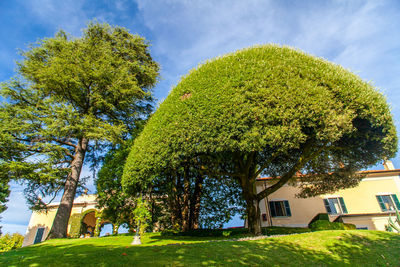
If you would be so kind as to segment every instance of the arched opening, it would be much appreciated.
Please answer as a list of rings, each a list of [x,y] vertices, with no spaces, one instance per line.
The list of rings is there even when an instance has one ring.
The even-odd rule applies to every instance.
[[[109,222],[105,222],[103,223],[102,223],[100,232],[100,236],[105,236],[112,235],[113,231],[113,224]]]
[[[123,223],[122,226],[121,224],[118,230],[118,234],[130,233],[129,232],[129,227],[127,223]]]
[[[93,237],[96,224],[96,216],[94,209],[93,211],[89,211],[85,214],[83,216],[81,222],[81,235]]]

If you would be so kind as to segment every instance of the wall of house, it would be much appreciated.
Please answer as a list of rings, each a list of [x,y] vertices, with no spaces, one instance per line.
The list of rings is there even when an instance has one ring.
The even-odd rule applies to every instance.
[[[44,228],[44,232],[41,241],[43,241],[47,238],[56,214],[58,206],[54,206],[56,207],[50,209],[47,213],[34,211],[31,216],[27,230],[25,236],[23,243],[23,246],[33,245],[36,235],[39,228]],[[95,209],[95,203],[94,201],[96,197],[93,195],[89,195],[87,196],[82,196],[77,198],[71,211],[71,215],[76,214],[80,214],[86,212],[87,210],[91,210]],[[71,225],[68,225],[67,233],[69,233]]]
[[[44,231],[42,238],[42,241],[45,240],[49,232],[56,213],[57,209],[52,209],[47,212],[48,213],[34,211],[31,216],[27,230],[25,236],[22,246],[26,246],[31,245],[33,244],[36,236],[36,234],[39,228],[45,228]]]
[[[385,226],[388,224],[389,216],[362,216],[358,217],[347,217],[343,218],[343,222],[346,223],[350,223],[356,225],[358,229],[362,228],[366,228],[365,227],[369,230],[378,230],[383,231],[385,230]],[[392,217],[392,221],[394,219],[393,215]]]
[[[295,195],[300,192],[297,187],[285,185],[268,197],[268,201],[277,201],[288,200],[290,205],[291,217],[278,217],[272,218],[272,226],[302,227],[307,227],[308,224],[317,213],[327,213],[323,201],[324,198],[342,197],[347,208],[348,214],[358,214],[383,213],[376,198],[376,195],[385,195],[396,194],[400,200],[400,178],[398,174],[386,173],[370,173],[367,178],[363,179],[357,187],[338,191],[332,194],[328,194],[306,199],[296,198]],[[358,227],[367,227],[372,230],[385,230],[385,226],[387,222],[388,217],[376,216],[371,215],[358,218],[353,217],[344,219],[344,222],[350,222],[354,224]],[[262,215],[262,226],[271,226],[271,217],[268,208],[267,199],[263,199],[260,203],[261,212],[267,220],[264,220]],[[272,181],[259,181],[257,186],[258,192],[264,189]],[[336,219],[338,215],[330,215],[331,222]]]

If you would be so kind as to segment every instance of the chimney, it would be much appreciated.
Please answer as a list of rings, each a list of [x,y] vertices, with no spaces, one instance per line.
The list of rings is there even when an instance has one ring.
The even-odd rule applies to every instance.
[[[393,170],[395,169],[393,164],[392,161],[388,160],[387,160],[385,161],[384,161],[383,165],[385,170]]]

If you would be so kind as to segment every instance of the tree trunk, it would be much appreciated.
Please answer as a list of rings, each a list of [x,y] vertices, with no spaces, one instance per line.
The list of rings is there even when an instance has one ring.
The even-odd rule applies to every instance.
[[[171,194],[168,195],[168,202],[169,208],[171,212],[171,220],[172,226],[174,229],[176,225],[181,225],[182,221],[182,217],[181,202],[178,191],[182,190],[181,189],[181,184],[179,175],[174,175],[176,176],[172,176],[173,181],[173,185],[171,189]]]
[[[203,182],[204,177],[202,175],[198,174],[196,177],[195,186],[190,205],[190,213],[189,217],[190,229],[198,229],[199,227],[199,223],[200,205]]]
[[[247,221],[249,232],[255,235],[260,235],[262,234],[260,213],[259,202],[256,197],[255,195],[254,197],[250,197],[246,198]]]
[[[249,232],[255,235],[262,235],[261,226],[261,216],[258,198],[257,199],[256,178],[252,178],[246,175],[242,176],[240,181],[242,186],[243,196],[246,202],[247,221]]]
[[[118,235],[118,230],[120,225],[118,223],[114,223],[113,226],[113,233],[112,234],[114,235]]]
[[[183,201],[182,220],[182,231],[187,231],[190,229],[189,214],[190,209],[189,208],[190,202],[189,204],[190,196],[190,186],[189,175],[189,171],[188,167],[185,167],[184,174],[184,184]]]
[[[62,238],[67,238],[67,233],[68,223],[72,208],[80,175],[81,170],[83,165],[85,154],[86,153],[89,140],[85,138],[81,138],[78,142],[75,151],[74,158],[71,164],[70,172],[66,180],[63,195],[61,201],[54,219],[53,224],[47,239]]]

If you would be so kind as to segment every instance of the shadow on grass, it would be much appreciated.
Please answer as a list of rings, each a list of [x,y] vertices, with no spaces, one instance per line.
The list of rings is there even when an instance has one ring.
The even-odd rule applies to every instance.
[[[66,246],[46,243],[39,246],[29,247],[0,255],[0,266],[136,266],[188,266],[209,265],[250,266],[342,266],[348,265],[355,266],[399,266],[400,235],[376,232],[353,231],[349,232],[339,231],[323,232],[267,239],[256,241],[247,241],[237,242],[233,241],[213,242],[179,245],[143,246],[99,246],[92,244],[77,244],[73,246]]]

